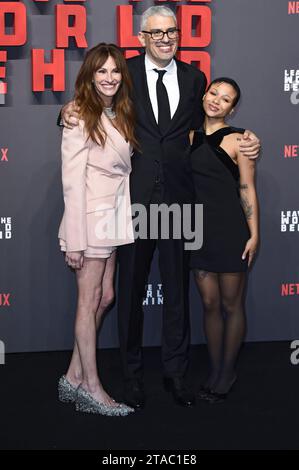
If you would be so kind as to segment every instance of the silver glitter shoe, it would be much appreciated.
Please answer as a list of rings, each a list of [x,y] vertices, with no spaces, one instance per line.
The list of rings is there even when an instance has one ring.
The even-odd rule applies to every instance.
[[[109,416],[126,416],[136,410],[122,403],[113,405],[108,405],[99,402],[94,399],[86,390],[79,386],[77,390],[77,394],[75,404],[76,410],[81,412],[99,414]]]
[[[71,403],[75,402],[77,393],[77,387],[74,387],[67,379],[65,375],[64,375],[59,379],[58,386],[58,397],[61,402],[67,403]]]

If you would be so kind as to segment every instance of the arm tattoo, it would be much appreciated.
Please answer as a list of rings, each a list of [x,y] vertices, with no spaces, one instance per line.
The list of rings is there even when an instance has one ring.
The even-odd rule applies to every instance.
[[[247,198],[246,194],[241,194],[240,197],[240,201],[244,211],[246,219],[248,220],[251,219],[253,212],[253,208],[251,204],[249,202]],[[245,191],[248,189],[248,185],[246,184],[241,184],[240,187],[240,191]]]

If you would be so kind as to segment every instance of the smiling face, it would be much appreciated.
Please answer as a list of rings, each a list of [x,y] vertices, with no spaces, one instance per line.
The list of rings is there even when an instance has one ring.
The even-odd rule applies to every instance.
[[[117,92],[121,84],[122,79],[122,75],[118,69],[114,60],[110,55],[105,63],[94,73],[93,78],[94,85],[97,92],[102,99],[105,106],[111,106],[113,99]]]
[[[164,67],[168,65],[174,56],[177,50],[178,44],[178,39],[170,39],[165,34],[163,40],[154,41],[149,34],[140,32],[138,36],[142,46],[146,48],[146,52],[153,63],[160,67]],[[176,23],[175,19],[171,16],[165,16],[155,15],[149,17],[146,23],[144,30],[152,32],[159,30],[165,32],[170,29],[176,28]]]
[[[204,97],[203,102],[203,107],[205,112],[208,117],[221,118],[225,117],[233,111],[234,103],[237,93],[233,86],[227,83],[219,82],[220,83],[215,83],[209,88]]]

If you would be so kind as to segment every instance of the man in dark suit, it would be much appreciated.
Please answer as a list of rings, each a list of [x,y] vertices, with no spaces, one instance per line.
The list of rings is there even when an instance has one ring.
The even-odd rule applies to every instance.
[[[188,160],[189,130],[201,127],[203,116],[201,104],[206,85],[206,79],[203,73],[190,65],[174,59],[178,42],[178,33],[175,15],[168,7],[150,7],[144,14],[139,37],[141,43],[145,48],[145,53],[127,61],[133,83],[135,105],[137,116],[137,137],[141,146],[141,153],[135,152],[132,161],[131,186],[131,202],[144,204],[148,209],[150,204],[192,203],[192,182]],[[143,239],[137,238],[133,244],[118,249],[119,267],[119,281],[118,304],[120,348],[125,381],[125,401],[136,408],[143,407],[145,399],[142,382],[142,373],[143,297],[154,251],[157,246],[159,254],[159,265],[163,289],[163,298],[162,360],[165,386],[173,391],[176,401],[183,405],[189,406],[193,404],[194,397],[187,389],[183,381],[188,362],[189,332],[188,289],[188,271],[187,258],[184,252],[183,240],[173,239]],[[162,78],[163,84],[166,88],[169,103],[164,104],[164,108],[168,106],[168,122],[162,127],[159,122],[160,111],[157,88],[160,70],[165,71]]]
[[[206,87],[206,79],[203,73],[190,65],[175,59],[178,43],[179,33],[175,16],[171,9],[163,6],[155,6],[146,10],[142,16],[139,38],[146,52],[127,61],[133,83],[133,96],[137,117],[136,133],[141,147],[141,152],[135,152],[132,161],[132,172],[130,178],[131,202],[143,204],[148,209],[151,204],[176,204],[192,203],[193,191],[189,160],[189,130],[201,128],[203,120],[202,98]],[[164,380],[164,384],[167,390],[171,391],[176,402],[183,406],[193,406],[194,397],[185,384],[184,378],[188,364],[189,334],[188,283],[189,278],[188,253],[184,251],[184,240],[172,237],[164,240],[160,235],[157,239],[146,239],[136,238],[135,244],[118,247],[119,271],[118,309],[120,350],[125,383],[125,402],[137,409],[145,405],[145,396],[142,379],[143,375],[142,347],[143,325],[143,313],[142,306],[145,288],[154,251],[158,247],[160,272],[163,285],[162,357]],[[247,139],[241,143],[246,156],[256,156],[260,147],[259,142],[255,135],[247,131]],[[70,116],[77,114],[70,108],[63,113],[65,121],[71,125]]]
[[[150,204],[191,203],[193,198],[192,180],[190,172],[188,151],[189,145],[189,130],[201,128],[203,120],[202,100],[206,86],[206,77],[201,71],[174,58],[178,44],[179,33],[174,13],[169,8],[162,6],[154,6],[145,11],[142,17],[139,38],[145,49],[145,54],[132,58],[127,61],[133,83],[135,105],[137,116],[137,134],[141,147],[141,153],[135,152],[132,161],[131,186],[131,203],[140,203],[149,208]],[[184,241],[172,238],[165,240],[160,237],[156,240],[137,238],[134,244],[123,246],[118,249],[119,265],[119,281],[118,304],[120,348],[125,381],[125,402],[137,408],[143,407],[145,400],[142,379],[143,368],[142,357],[143,316],[142,301],[154,251],[157,246],[159,254],[159,265],[163,289],[163,298],[162,360],[165,388],[171,391],[177,403],[184,406],[191,406],[194,402],[194,396],[187,388],[184,379],[188,363],[189,332],[188,285],[188,255],[184,250]],[[253,134],[246,150],[257,154],[258,143]]]

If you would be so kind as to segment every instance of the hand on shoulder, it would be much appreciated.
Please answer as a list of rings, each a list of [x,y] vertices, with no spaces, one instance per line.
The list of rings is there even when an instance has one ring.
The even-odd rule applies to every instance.
[[[71,129],[79,125],[79,109],[74,100],[64,105],[61,111],[61,115],[63,122],[65,128]]]

